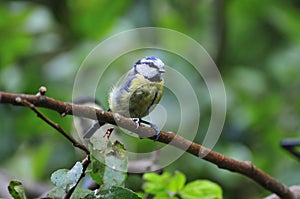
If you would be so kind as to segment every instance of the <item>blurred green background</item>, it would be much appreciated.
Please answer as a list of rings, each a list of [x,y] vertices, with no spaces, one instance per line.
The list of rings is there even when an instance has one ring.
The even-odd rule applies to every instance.
[[[296,0],[281,1],[277,0],[246,0],[242,1],[234,0],[221,1],[215,0],[200,1],[194,0],[181,1],[135,0],[112,1],[108,0],[24,0],[16,1],[2,0],[0,6],[0,91],[36,94],[41,84],[48,88],[47,95],[63,101],[71,101],[74,78],[81,63],[91,50],[100,42],[112,35],[131,28],[151,26],[168,28],[179,31],[195,39],[205,48],[216,63],[222,75],[227,93],[227,116],[224,130],[214,150],[241,161],[250,160],[258,167],[288,185],[300,184],[300,162],[280,147],[280,141],[284,139],[300,139],[300,97],[299,93],[300,83],[300,3]],[[8,105],[0,105],[0,170],[14,177],[47,184],[53,171],[60,168],[70,168],[80,157],[71,144],[27,109]],[[179,170],[186,174],[189,181],[196,179],[208,179],[218,183],[223,189],[225,198],[258,198],[270,194],[243,176],[219,169],[214,165],[186,154],[164,169],[170,171]],[[201,102],[201,118],[199,134],[205,129],[210,118],[210,103],[206,93]],[[55,113],[43,109],[42,111],[55,121],[61,124],[66,130],[71,131],[72,117],[62,118]],[[114,78],[106,77],[104,86],[107,90],[98,92],[99,99],[107,108],[107,91],[115,82]],[[142,181],[139,175],[130,175],[126,185],[130,188],[139,192]],[[177,101],[169,100],[170,92],[161,102],[172,106],[178,106]],[[191,80],[193,87],[206,88],[201,80],[195,78]],[[161,58],[171,67],[176,64],[171,55]],[[146,144],[154,145],[149,141],[135,139],[137,146],[143,148]],[[126,64],[120,65],[118,73],[122,74],[131,67]],[[172,130],[178,124],[168,121],[164,130]],[[185,75],[193,77],[193,70],[186,69]],[[201,134],[194,141],[201,143]],[[188,63],[181,62],[183,70]],[[187,104],[187,110],[194,104]],[[111,48],[119,48],[117,44]],[[127,60],[127,64],[135,61]]]

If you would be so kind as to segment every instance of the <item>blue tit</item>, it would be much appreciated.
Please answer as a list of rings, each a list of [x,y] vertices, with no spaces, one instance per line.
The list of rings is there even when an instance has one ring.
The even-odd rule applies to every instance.
[[[158,139],[160,131],[157,126],[151,123],[142,120],[140,119],[148,115],[159,102],[162,96],[164,87],[164,81],[161,74],[165,72],[164,64],[159,58],[153,57],[146,57],[136,62],[131,70],[127,74],[125,78],[116,86],[111,90],[109,97],[109,107],[111,111],[133,119],[139,123],[142,122],[149,125],[157,131],[157,135],[156,139]]]
[[[137,126],[142,122],[149,125],[156,130],[157,134],[156,139],[159,139],[160,131],[156,125],[141,119],[146,116],[152,111],[156,104],[158,104],[162,96],[164,87],[164,81],[161,74],[165,72],[164,63],[160,59],[153,57],[146,57],[136,62],[131,70],[127,74],[123,80],[112,89],[109,96],[109,111],[115,112],[132,119],[137,122]],[[99,124],[97,120],[90,129],[84,134],[83,138],[90,138],[103,123]]]

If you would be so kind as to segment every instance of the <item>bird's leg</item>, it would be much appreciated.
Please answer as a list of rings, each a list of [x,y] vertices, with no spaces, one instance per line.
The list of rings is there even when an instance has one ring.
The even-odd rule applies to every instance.
[[[156,132],[156,136],[155,140],[157,141],[159,139],[160,135],[160,130],[157,125],[156,125],[152,123],[141,119],[140,122],[140,123],[144,123],[145,124],[150,125],[150,127],[154,129]]]

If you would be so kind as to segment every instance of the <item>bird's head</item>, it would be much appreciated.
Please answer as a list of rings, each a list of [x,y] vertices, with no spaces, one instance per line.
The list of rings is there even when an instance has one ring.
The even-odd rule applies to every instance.
[[[134,69],[135,73],[142,75],[151,81],[160,81],[162,80],[161,75],[163,73],[165,73],[164,63],[159,59],[153,56],[149,57],[146,57],[142,59],[137,61],[134,66]]]

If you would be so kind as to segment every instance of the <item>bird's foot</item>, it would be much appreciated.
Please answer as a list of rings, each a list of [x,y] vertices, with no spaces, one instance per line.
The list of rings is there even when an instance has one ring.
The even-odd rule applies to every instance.
[[[140,126],[141,120],[138,118],[129,118],[136,123],[136,129]]]
[[[154,124],[150,122],[142,120],[139,121],[145,124],[147,124],[156,131],[156,136],[155,141],[157,141],[159,139],[160,135],[160,130],[157,125]]]
[[[160,135],[160,130],[157,125],[156,125],[152,123],[148,124],[156,131],[156,136],[155,141],[157,141],[159,139]]]

